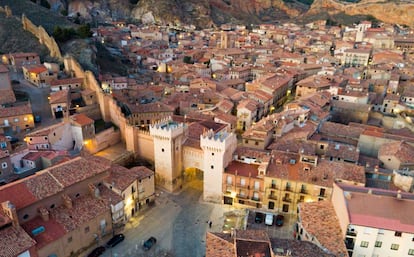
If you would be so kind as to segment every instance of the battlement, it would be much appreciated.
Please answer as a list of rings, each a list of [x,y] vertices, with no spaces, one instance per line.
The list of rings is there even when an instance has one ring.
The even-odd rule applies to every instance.
[[[237,139],[235,134],[222,131],[215,133],[211,130],[205,132],[201,135],[200,136],[200,144],[201,148],[206,149],[208,149],[212,151],[222,151],[224,152],[231,144],[237,145]]]
[[[151,136],[153,136],[159,139],[171,139],[184,134],[184,124],[173,121],[170,117],[166,119],[162,120],[152,125],[150,125],[150,132]]]

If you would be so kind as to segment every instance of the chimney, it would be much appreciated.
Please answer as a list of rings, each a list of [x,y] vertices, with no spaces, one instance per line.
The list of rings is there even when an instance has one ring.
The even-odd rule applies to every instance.
[[[98,188],[93,184],[88,184],[89,192],[92,197],[97,198],[100,196],[100,192]]]
[[[65,207],[69,209],[72,209],[73,205],[72,200],[67,194],[63,194],[62,196]]]
[[[48,221],[49,219],[49,211],[44,207],[40,207],[39,210],[39,212],[43,221]]]
[[[401,190],[398,190],[397,193],[397,197],[398,199],[402,199]]]
[[[8,216],[12,221],[12,222],[13,227],[17,227],[16,228],[20,226],[19,223],[19,222],[16,209],[14,205],[9,201],[7,201],[2,203],[2,207],[4,214]]]

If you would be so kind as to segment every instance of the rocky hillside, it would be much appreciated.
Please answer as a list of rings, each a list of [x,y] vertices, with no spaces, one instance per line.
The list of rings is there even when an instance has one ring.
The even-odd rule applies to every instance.
[[[333,0],[315,0],[310,9],[306,14],[308,15],[313,14],[318,14],[322,10],[327,11],[329,14],[334,15],[340,13],[344,13],[350,15],[371,15],[380,20],[389,23],[393,23],[404,24],[410,26],[414,26],[414,3],[410,1],[392,1],[370,0],[363,0],[357,3],[346,3]]]
[[[193,24],[202,28],[229,22],[240,22],[245,24],[267,22],[278,20],[297,19],[304,17],[318,17],[318,14],[327,14],[333,17],[339,13],[350,15],[370,15],[385,22],[402,24],[414,26],[414,5],[411,1],[371,0],[362,0],[357,3],[350,3],[345,1],[329,0],[315,0],[310,7],[302,4],[300,0],[49,0],[54,2],[59,1],[65,2],[60,6],[67,6],[69,15],[80,15],[88,19],[99,19],[104,20],[109,17],[123,19],[131,18],[146,23],[156,22],[163,23],[180,23]]]

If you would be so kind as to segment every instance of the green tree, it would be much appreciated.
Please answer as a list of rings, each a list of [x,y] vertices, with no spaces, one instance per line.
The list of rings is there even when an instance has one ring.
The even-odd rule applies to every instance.
[[[77,34],[78,34],[80,38],[88,38],[92,36],[92,33],[90,29],[90,24],[88,23],[89,24],[81,25],[77,30]]]

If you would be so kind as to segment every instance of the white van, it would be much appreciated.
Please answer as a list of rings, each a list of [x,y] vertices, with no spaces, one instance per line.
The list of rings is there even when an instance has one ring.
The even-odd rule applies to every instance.
[[[272,226],[273,224],[273,214],[267,213],[265,217],[265,224],[269,226]]]

